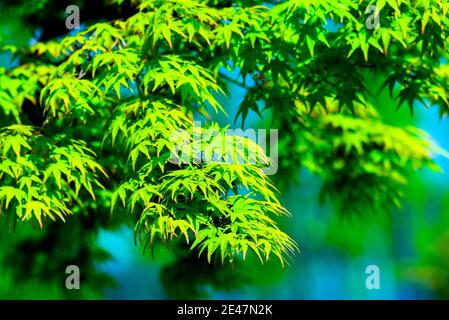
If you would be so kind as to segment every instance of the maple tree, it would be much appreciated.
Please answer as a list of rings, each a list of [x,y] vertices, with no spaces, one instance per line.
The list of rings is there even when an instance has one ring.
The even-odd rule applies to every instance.
[[[196,255],[204,253],[210,263],[216,256],[221,262],[244,258],[250,250],[264,261],[274,254],[283,265],[298,248],[295,241],[277,227],[276,216],[289,215],[279,202],[275,184],[281,186],[302,166],[323,177],[323,197],[331,196],[342,212],[386,211],[401,204],[401,188],[407,181],[407,170],[426,167],[438,171],[432,155],[445,152],[431,143],[425,133],[415,128],[404,128],[384,123],[377,110],[375,91],[370,84],[372,78],[380,79],[400,107],[407,104],[412,113],[417,100],[426,107],[439,106],[441,116],[447,115],[449,104],[446,83],[448,79],[448,2],[437,0],[408,1],[398,0],[359,1],[293,0],[268,3],[263,1],[131,0],[112,0],[106,7],[124,11],[128,15],[109,21],[88,21],[82,30],[26,46],[16,46],[5,41],[0,48],[18,58],[18,65],[0,69],[0,212],[15,227],[18,221],[44,225],[58,219],[71,223],[72,215],[102,211],[128,217],[133,223],[136,235],[145,247],[179,238],[184,239]],[[280,171],[273,183],[261,170],[269,164],[268,156],[248,164],[244,158],[222,153],[213,141],[214,135],[226,137],[226,131],[211,120],[202,130],[203,136],[194,157],[205,157],[200,152],[218,153],[218,159],[231,157],[231,161],[194,161],[176,164],[171,155],[176,143],[171,136],[177,130],[192,130],[194,118],[200,115],[207,117],[226,112],[216,97],[227,92],[229,80],[248,90],[235,118],[244,125],[250,112],[272,119],[272,126],[280,129]],[[374,4],[379,12],[379,27],[372,29],[366,27],[366,8]],[[243,137],[244,154],[261,153],[258,145]],[[228,150],[236,150],[236,139],[224,139]],[[225,69],[238,72],[237,79],[231,79],[223,73]],[[196,143],[190,135],[188,143]],[[45,0],[37,11],[45,7]]]

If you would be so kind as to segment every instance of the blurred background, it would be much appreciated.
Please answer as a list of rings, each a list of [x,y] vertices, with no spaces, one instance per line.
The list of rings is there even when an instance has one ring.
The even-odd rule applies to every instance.
[[[443,174],[424,171],[410,173],[402,209],[395,212],[375,215],[345,216],[337,214],[330,203],[319,203],[320,178],[302,169],[295,176],[274,177],[285,182],[280,198],[283,205],[292,213],[292,217],[280,220],[281,228],[299,244],[301,252],[295,255],[291,264],[283,269],[276,260],[262,266],[253,256],[244,263],[224,267],[199,265],[179,257],[176,250],[161,246],[156,248],[153,258],[149,253],[143,255],[140,247],[135,245],[132,228],[119,220],[106,229],[101,224],[93,224],[89,217],[74,216],[64,226],[54,225],[41,231],[22,226],[12,233],[2,221],[0,235],[0,299],[52,299],[71,298],[94,299],[168,299],[177,297],[226,299],[449,299],[449,160],[440,157],[437,162],[444,170]],[[405,108],[397,111],[385,91],[378,95],[381,116],[385,122],[400,126],[412,125],[426,130],[440,146],[449,151],[449,120],[439,118],[437,109],[424,110],[418,106],[413,117]],[[23,17],[31,17],[39,21],[38,17],[30,15],[29,8],[18,5],[11,8],[0,1],[0,42],[21,45],[30,44],[50,36],[47,29],[38,28]],[[230,116],[215,118],[222,125],[231,124],[231,128],[237,128],[240,122],[233,121],[238,106],[244,98],[245,89],[230,83],[230,95],[220,100]],[[81,279],[81,292],[66,292],[64,267],[72,263],[80,265]],[[364,271],[368,265],[378,265],[380,272],[380,290],[368,290],[365,285],[367,275]],[[265,113],[265,123],[255,114],[249,114],[246,128],[264,128],[272,115]],[[0,57],[0,67],[10,67],[18,63],[4,52]],[[238,69],[227,76],[237,79]],[[62,3],[55,5],[55,11],[66,6]],[[104,15],[105,20],[115,14],[111,12]],[[279,127],[279,137],[284,134]]]

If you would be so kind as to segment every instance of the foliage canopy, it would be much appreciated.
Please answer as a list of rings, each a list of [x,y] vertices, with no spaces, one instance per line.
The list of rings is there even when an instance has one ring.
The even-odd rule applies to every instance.
[[[415,128],[403,128],[384,123],[378,113],[374,91],[368,80],[373,76],[382,80],[398,107],[407,104],[412,113],[417,101],[426,107],[438,106],[441,116],[447,115],[449,108],[447,87],[449,40],[449,2],[440,0],[389,0],[367,1],[292,0],[271,4],[260,1],[141,0],[111,0],[110,5],[132,13],[112,21],[89,21],[81,31],[22,47],[4,41],[1,48],[17,57],[18,65],[0,69],[0,213],[15,225],[17,220],[37,222],[41,228],[49,219],[65,221],[69,215],[100,206],[113,210],[115,214],[130,213],[137,237],[149,248],[154,242],[182,238],[198,253],[205,253],[209,262],[213,257],[231,261],[252,251],[263,261],[274,255],[283,263],[298,248],[294,241],[277,226],[276,217],[289,214],[279,202],[276,187],[262,171],[270,162],[266,156],[253,163],[240,162],[234,153],[228,162],[200,161],[183,164],[174,162],[170,153],[177,145],[171,138],[175,130],[192,130],[194,117],[226,112],[217,98],[227,92],[229,80],[247,89],[244,101],[238,106],[237,117],[244,125],[251,111],[265,117],[272,113],[272,125],[280,129],[280,172],[274,181],[282,185],[301,165],[323,177],[323,197],[329,196],[339,204],[342,212],[389,211],[394,206],[400,206],[401,188],[407,181],[407,172],[425,167],[438,170],[432,154],[444,152],[430,142],[426,134]],[[217,157],[213,137],[203,135],[196,157]],[[379,11],[379,28],[366,28],[366,8],[374,3]],[[211,132],[226,136],[226,130],[210,120],[200,133]],[[244,153],[260,152],[259,146],[243,137]],[[239,72],[237,80],[227,77],[225,69]],[[225,139],[232,150],[236,139]],[[228,158],[228,154],[218,154],[218,158]]]

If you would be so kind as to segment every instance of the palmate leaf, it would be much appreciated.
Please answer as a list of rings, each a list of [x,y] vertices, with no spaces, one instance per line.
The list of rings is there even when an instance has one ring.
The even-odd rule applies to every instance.
[[[1,187],[0,188],[0,199],[5,201],[4,202],[5,207],[7,210],[9,206],[14,197],[19,205],[23,202],[21,201],[26,198],[26,192],[18,188],[16,188],[9,186],[3,186]]]
[[[56,69],[56,67],[51,65],[28,63],[7,71],[0,68],[0,112],[4,115],[13,117],[16,123],[22,123],[21,115],[23,106],[26,100],[30,102],[37,108],[38,100],[36,96],[42,88],[46,85]]]
[[[68,114],[74,110],[80,110],[94,115],[95,111],[90,106],[92,100],[96,98],[101,99],[102,93],[91,81],[78,79],[73,77],[67,76],[67,77],[52,80],[41,92],[41,104],[44,105],[44,111],[54,117],[60,112]]]
[[[247,138],[226,136],[226,130],[213,125],[209,129],[201,128],[192,129],[199,132],[202,139],[198,140],[193,132],[188,131],[188,124],[194,125],[180,111],[176,105],[161,102],[132,103],[118,107],[116,120],[119,124],[113,126],[108,134],[113,141],[120,135],[120,142],[126,146],[132,159],[134,152],[143,156],[131,160],[131,166],[135,173],[121,183],[113,194],[111,206],[115,209],[118,201],[131,213],[135,215],[137,220],[135,228],[136,236],[144,243],[144,247],[152,247],[157,241],[167,241],[182,236],[188,243],[192,242],[192,249],[206,250],[209,261],[219,247],[223,250],[218,255],[224,260],[232,261],[236,256],[245,256],[249,247],[255,254],[268,259],[271,254],[277,255],[283,265],[289,253],[296,250],[296,245],[286,234],[279,230],[270,216],[286,214],[286,210],[278,203],[273,186],[260,170],[269,163],[261,148]],[[177,163],[171,155],[174,147],[173,134],[180,129],[185,130],[183,136],[194,146],[193,153],[208,153],[207,148],[211,146],[217,155],[216,159],[204,156],[202,162]],[[230,192],[237,192],[242,186],[251,191],[247,196],[236,199]],[[260,155],[251,162],[243,155],[256,153]],[[218,135],[226,147],[220,155]],[[221,161],[226,157],[230,161]],[[206,230],[209,237],[204,237]],[[248,237],[249,232],[254,236]],[[261,196],[261,200],[254,199]]]
[[[147,72],[143,75],[142,84],[144,92],[151,94],[165,85],[172,94],[179,93],[184,104],[187,105],[189,101],[194,101],[198,104],[203,105],[207,102],[212,106],[215,111],[224,111],[213,95],[221,92],[221,88],[216,83],[215,79],[209,71],[189,61],[182,60],[179,56],[171,55],[159,60],[154,67],[151,63],[145,66],[145,70],[151,70],[151,72]]]
[[[25,221],[31,221],[36,220],[41,228],[47,218],[54,220],[58,217],[64,222],[66,216],[72,214],[71,206],[82,188],[95,200],[94,187],[102,187],[98,180],[97,172],[106,175],[104,169],[95,161],[93,152],[81,141],[70,140],[57,136],[50,139],[46,137],[36,127],[20,125],[14,125],[0,129],[0,152],[2,159],[0,166],[0,212],[4,215],[11,215]]]

